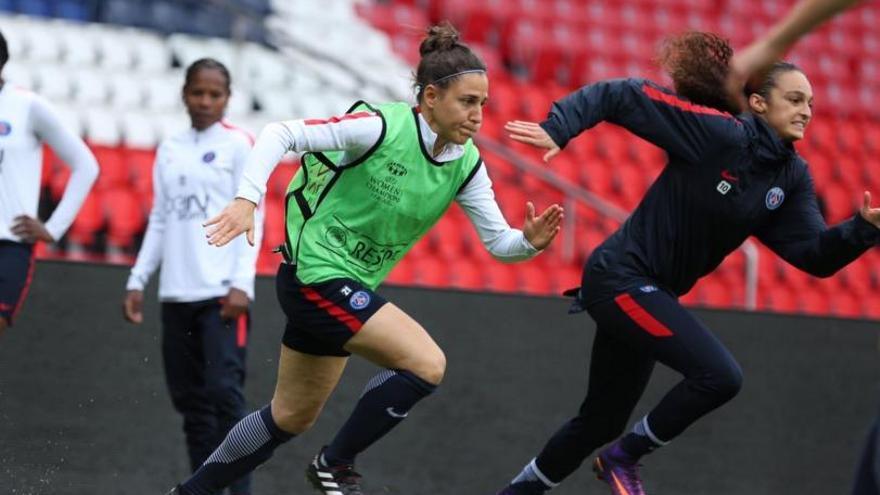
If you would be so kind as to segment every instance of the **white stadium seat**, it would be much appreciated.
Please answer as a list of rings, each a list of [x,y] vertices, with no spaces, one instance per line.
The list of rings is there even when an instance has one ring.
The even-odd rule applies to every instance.
[[[81,110],[85,116],[85,126],[88,140],[93,143],[104,146],[117,146],[121,140],[121,132],[116,114],[106,109],[92,108],[86,107]]]
[[[123,142],[126,147],[138,149],[147,149],[154,148],[158,143],[158,134],[156,128],[157,123],[149,115],[137,112],[126,112],[122,118],[122,132]]]

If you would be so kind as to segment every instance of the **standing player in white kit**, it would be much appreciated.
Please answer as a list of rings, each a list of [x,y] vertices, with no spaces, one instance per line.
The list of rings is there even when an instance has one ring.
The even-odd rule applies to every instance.
[[[99,172],[95,158],[83,141],[64,126],[50,105],[36,94],[8,83],[2,77],[2,71],[9,57],[6,40],[0,32],[0,335],[11,325],[22,304],[32,279],[34,264],[33,255],[35,242],[56,242],[62,237],[76,216]],[[61,201],[45,224],[37,218],[42,166],[42,146],[44,142],[50,146],[59,158],[71,168],[72,172]]]

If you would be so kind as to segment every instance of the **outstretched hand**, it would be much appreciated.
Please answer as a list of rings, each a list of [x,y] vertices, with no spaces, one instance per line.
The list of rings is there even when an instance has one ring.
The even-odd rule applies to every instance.
[[[560,152],[560,148],[552,139],[547,132],[536,123],[523,121],[512,121],[506,123],[505,130],[509,132],[511,139],[540,148],[548,150],[542,158],[547,163]]]
[[[254,245],[254,212],[257,206],[252,202],[242,198],[236,198],[227,205],[221,213],[203,224],[207,229],[208,244],[219,247],[223,246],[242,233],[246,233],[248,243],[252,246]]]
[[[860,214],[864,219],[878,228],[880,228],[880,208],[871,208],[871,193],[865,190],[863,197],[863,204],[860,210]]]
[[[526,238],[536,249],[541,250],[545,249],[553,240],[557,235],[561,229],[561,222],[563,218],[563,208],[558,205],[554,204],[549,207],[539,216],[535,217],[535,208],[533,202],[527,202],[527,213],[525,222],[522,230]]]

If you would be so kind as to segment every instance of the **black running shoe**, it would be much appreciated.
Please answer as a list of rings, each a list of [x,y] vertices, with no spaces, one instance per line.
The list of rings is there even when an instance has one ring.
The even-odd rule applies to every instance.
[[[360,484],[362,476],[355,472],[352,465],[346,465],[330,467],[324,467],[320,460],[321,454],[319,453],[309,465],[306,471],[306,476],[311,485],[319,492],[325,495],[364,495],[361,489]]]

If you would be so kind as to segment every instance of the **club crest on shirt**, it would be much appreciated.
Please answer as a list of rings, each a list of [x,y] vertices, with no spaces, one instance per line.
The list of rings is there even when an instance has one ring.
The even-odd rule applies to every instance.
[[[779,187],[774,187],[769,190],[765,198],[765,203],[766,207],[770,210],[774,210],[778,208],[784,201],[785,195],[784,191]]]
[[[10,134],[12,129],[12,127],[10,123],[6,121],[0,121],[0,136],[6,136]]]
[[[208,151],[210,152],[207,152],[203,155],[202,160],[205,163],[211,163],[216,158],[216,154],[212,151]]]
[[[360,310],[368,306],[371,300],[370,295],[365,291],[357,291],[350,298],[349,302],[352,308],[356,310]]]

